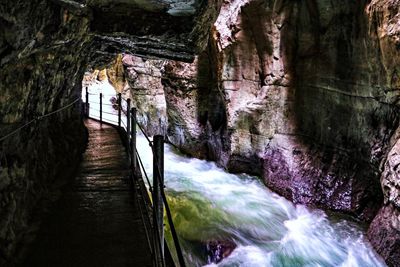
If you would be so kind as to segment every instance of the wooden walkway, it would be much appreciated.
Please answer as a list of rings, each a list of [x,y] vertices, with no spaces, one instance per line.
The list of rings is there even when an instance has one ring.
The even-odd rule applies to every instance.
[[[116,129],[105,124],[101,126],[97,121],[87,120],[86,125],[89,131],[89,143],[82,162],[79,174],[73,184],[67,188],[60,200],[52,207],[47,218],[43,222],[36,239],[25,261],[24,266],[97,266],[135,266],[140,267],[151,266],[151,257],[139,211],[132,190],[129,180],[129,171],[126,153]]]

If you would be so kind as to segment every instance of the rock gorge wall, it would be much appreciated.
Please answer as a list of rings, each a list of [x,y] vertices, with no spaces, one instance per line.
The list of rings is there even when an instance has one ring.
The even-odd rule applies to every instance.
[[[294,202],[345,212],[369,222],[374,219],[369,229],[371,242],[391,267],[400,261],[399,173],[398,169],[399,137],[399,98],[400,10],[398,1],[341,1],[333,3],[321,0],[296,2],[290,1],[232,0],[224,2],[207,47],[192,64],[173,61],[157,62],[146,61],[147,66],[162,73],[152,77],[151,86],[142,85],[151,91],[152,85],[159,94],[162,84],[166,102],[169,138],[172,143],[193,156],[214,160],[232,172],[246,172],[259,175],[267,186]],[[126,55],[123,61],[128,75],[132,75],[136,60]],[[137,93],[133,86],[132,94]]]
[[[166,106],[163,88],[161,81],[161,71],[164,61],[162,60],[147,60],[142,58],[126,56],[127,57],[123,57],[121,66],[126,66],[126,78],[127,84],[124,96],[126,98],[131,97],[133,106],[137,107],[138,113],[137,112],[138,118],[142,125],[146,125],[145,129],[148,134],[152,136],[156,134],[160,134],[164,135],[166,133],[167,125]]]
[[[171,1],[158,0],[150,1],[67,0],[3,0],[0,4],[0,266],[13,266],[18,263],[19,255],[23,250],[28,235],[33,231],[32,218],[42,205],[43,200],[52,199],[58,190],[59,185],[69,181],[73,172],[85,147],[87,134],[83,124],[80,112],[80,102],[73,102],[80,97],[82,79],[87,68],[105,66],[121,51],[144,56],[163,57],[186,61],[192,61],[196,51],[202,50],[211,25],[219,12],[220,1]],[[4,139],[2,138],[14,131],[15,133]],[[47,114],[52,114],[45,117],[39,117]]]
[[[377,250],[386,260],[388,264],[394,266],[400,262],[400,200],[399,196],[400,188],[400,171],[398,167],[400,164],[400,127],[393,133],[389,140],[386,151],[380,166],[380,180],[384,196],[384,204],[370,225],[368,233],[372,243]],[[396,1],[373,1],[367,10],[371,20],[373,38],[378,41],[379,53],[381,59],[381,63],[386,73],[386,86],[385,91],[386,101],[399,108],[400,77],[400,66],[399,62],[400,58],[400,4]]]
[[[71,103],[80,97],[80,80],[87,60],[80,55],[85,48],[85,39],[84,34],[88,27],[87,20],[72,15],[56,5],[42,1],[3,1],[0,5],[0,112],[0,136],[2,137],[41,115],[47,114]],[[56,114],[33,122],[0,143],[1,156],[0,179],[0,266],[13,266],[18,260],[17,256],[32,229],[32,217],[43,199],[51,199],[58,190],[58,186],[71,176],[85,147],[86,132],[81,120],[78,101],[72,106]]]
[[[119,52],[187,61],[191,61],[195,52],[200,53],[193,64],[171,61],[159,61],[125,58],[126,77],[131,87],[142,88],[142,95],[132,91],[138,102],[149,101],[156,104],[140,107],[144,121],[153,117],[162,118],[147,128],[149,132],[168,126],[168,134],[172,143],[194,156],[212,159],[233,172],[249,172],[260,176],[268,186],[296,203],[304,203],[346,212],[369,221],[375,216],[369,230],[369,238],[390,266],[400,262],[399,173],[399,65],[399,4],[397,0],[345,1],[306,0],[302,1],[276,0],[226,0],[219,13],[220,1],[195,1],[191,7],[184,1],[126,1],[5,0],[0,3],[0,132],[2,136],[40,116],[59,109],[79,97],[84,71],[91,66],[106,65]],[[61,174],[76,164],[85,142],[85,132],[80,119],[79,104],[69,109],[28,125],[16,134],[1,141],[0,200],[0,265],[11,264],[29,225],[32,213],[40,199],[51,194],[54,184],[63,181]],[[210,23],[220,13],[205,50]],[[123,82],[118,88],[126,88]]]

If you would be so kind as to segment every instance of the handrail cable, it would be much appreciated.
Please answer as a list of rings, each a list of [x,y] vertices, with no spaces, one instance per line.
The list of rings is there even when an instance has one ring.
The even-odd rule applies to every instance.
[[[185,263],[178,237],[173,221],[169,205],[164,191],[164,187],[161,182],[159,178],[158,180],[158,185],[160,188],[159,192],[160,191],[162,199],[164,203],[167,216],[167,219],[170,226],[171,233],[176,250],[178,258],[178,260],[181,266],[186,266]],[[162,177],[159,165],[158,159],[156,156],[156,162],[157,170],[159,177]],[[153,153],[154,155],[154,150]]]
[[[158,185],[161,196],[162,201],[164,204],[166,212],[168,224],[169,224],[179,263],[181,267],[186,266],[176,230],[173,221],[170,208],[164,191],[164,186],[161,180],[158,180]],[[153,143],[149,137],[144,130],[141,124],[136,119],[134,120],[143,134],[152,150],[153,160],[156,160],[155,164],[159,177],[163,177],[161,175],[159,160],[155,155]],[[142,160],[138,151],[135,146],[134,152],[130,146],[128,149],[128,154],[131,155],[134,153],[137,155],[137,159],[140,165],[139,170],[142,169],[147,182],[149,187],[149,191],[151,192],[155,189],[151,185],[148,175],[146,171]],[[159,223],[160,218],[155,215],[155,210],[153,210],[153,219],[155,219],[156,226],[155,224],[153,227],[155,230],[158,242],[155,242],[158,244],[152,244],[159,247],[159,251],[162,251],[161,234],[157,226]],[[117,103],[118,108],[126,115],[129,117],[128,112],[132,112],[129,110],[125,110],[122,105],[122,100],[129,103],[124,99],[120,98],[121,102]],[[140,209],[141,217],[146,229],[145,228],[147,239],[148,237],[148,233],[146,224],[144,222],[143,211],[140,205]],[[124,120],[120,119],[122,127],[126,132],[127,124]],[[145,201],[144,197],[143,186],[139,185],[142,196],[142,201]],[[149,212],[146,207],[146,216],[150,219]],[[162,256],[161,264],[165,267],[165,262]],[[101,111],[95,108],[91,107],[88,109],[92,110]],[[112,115],[119,116],[119,115],[102,111],[105,113]],[[154,247],[152,255],[156,256],[156,252]],[[130,142],[130,137],[128,137],[128,145]],[[134,191],[138,190],[135,186]],[[118,123],[113,121],[112,121],[112,123]],[[136,202],[139,202],[138,198]],[[151,247],[150,243],[148,247]]]
[[[94,108],[95,107],[90,107],[90,110],[92,110],[100,112],[100,109]]]
[[[157,226],[159,223],[157,216],[156,217],[155,212],[153,209],[153,216],[156,222],[156,225],[153,225],[153,227],[156,231],[157,239],[159,242],[155,242],[159,245],[158,246],[159,251],[162,251],[161,236],[160,232]],[[163,258],[161,261],[161,265],[164,266],[165,266],[165,261]]]
[[[103,103],[103,105],[108,106],[114,107],[112,106],[117,106],[116,102],[115,104],[110,103],[112,104],[108,103]]]
[[[114,104],[104,103],[101,104],[104,106],[109,106],[113,107],[115,105]],[[100,105],[100,102],[92,101],[89,102],[92,104],[96,104]],[[118,105],[116,104],[115,104],[116,107]]]
[[[147,204],[144,196],[147,195],[147,191],[145,188],[144,190],[141,184],[142,183],[138,183],[139,189],[140,187],[141,197],[142,203],[145,208],[146,216],[149,221],[151,221],[151,217],[149,212],[149,208],[153,213],[152,208],[152,207]],[[143,212],[142,208],[140,206],[141,218],[142,216],[142,221],[144,224],[145,229],[146,227],[146,239],[148,240],[148,244],[151,249],[151,252],[153,256],[153,261],[157,261],[157,257],[155,254],[155,246],[154,242],[150,242],[150,237],[149,232],[147,229],[147,225],[144,221]],[[157,235],[158,239],[160,239],[160,235],[158,229],[157,230]],[[136,187],[134,187],[135,193],[136,195]],[[136,198],[137,200],[138,205],[139,203],[138,198]],[[146,190],[146,191],[142,191],[145,190]],[[157,265],[156,263],[155,266]]]
[[[137,122],[136,123],[139,127],[139,128],[147,140],[149,144],[150,147],[153,148],[153,144],[152,142],[143,129],[141,125]],[[153,150],[152,152],[154,153]]]
[[[147,224],[146,223],[143,215],[142,206],[139,202],[138,196],[137,198],[136,196],[136,201],[140,211],[141,219],[145,229],[145,233],[148,244],[150,251],[151,255],[154,255],[153,249],[149,236],[149,232],[147,228]],[[137,189],[135,185],[133,185],[134,189],[134,192],[137,197]],[[140,190],[142,195],[141,197],[143,200],[143,193],[141,189]],[[148,213],[147,208],[146,210],[147,216],[149,216]],[[143,201],[144,203],[144,200]]]
[[[36,119],[36,118],[28,122],[22,126],[13,131],[5,136],[1,138],[0,137],[0,141],[2,141],[9,137],[10,136],[14,135],[16,133],[27,126],[37,120]]]
[[[122,126],[123,124],[126,129],[127,126],[125,122],[125,120],[121,120]]]
[[[150,182],[146,171],[144,167],[144,165],[141,158],[139,153],[138,152],[136,148],[135,148],[138,158],[140,165],[143,171],[147,182],[149,187],[149,191],[152,192],[152,187]]]
[[[158,182],[158,186],[160,187],[160,191],[163,202],[164,203],[167,216],[168,223],[170,226],[171,232],[176,250],[179,262],[181,266],[185,266],[184,258],[182,252],[179,241],[178,236],[175,229],[171,213],[167,199],[164,190],[164,186],[162,185],[160,179]],[[140,124],[136,121],[136,123],[139,127],[141,131],[149,143],[149,145],[152,149],[153,156],[154,154],[155,156],[154,147],[152,143]],[[157,158],[156,164],[159,177],[162,177],[159,165],[158,159]],[[140,156],[136,149],[139,160]],[[147,175],[146,173],[146,177],[147,179]],[[156,226],[157,230],[158,232],[158,229]]]
[[[111,115],[117,115],[111,112],[108,112],[103,110],[102,113],[103,113]]]
[[[80,100],[81,98],[79,97],[69,104],[54,111],[47,114],[42,115],[35,118],[26,123],[8,134],[0,138],[0,141],[2,141],[18,132],[29,125],[34,122],[50,116],[63,110],[71,106]]]
[[[156,242],[158,246],[158,250],[161,251],[162,251],[161,237],[161,234],[157,226],[159,221],[155,213],[154,209],[153,212],[153,216],[155,219],[156,223],[153,227],[156,231],[157,240],[160,242]],[[140,124],[136,121],[136,125],[138,125],[140,129],[149,143],[150,147],[152,147],[152,152],[153,150],[153,148],[152,143],[147,135],[144,131]],[[148,182],[150,186],[150,183],[146,172],[145,171],[143,164],[143,163],[138,152],[136,148],[135,147],[136,156],[137,154],[140,163],[145,173],[147,181],[149,181]],[[131,111],[129,110],[128,110],[125,112],[122,106],[122,102],[120,107],[122,111],[126,114],[129,112]],[[165,265],[165,261],[163,257],[162,256],[161,265],[164,267]],[[132,153],[131,149],[129,147],[128,152]],[[121,120],[122,122],[124,121],[122,120]]]
[[[102,118],[103,121],[106,122],[113,124],[116,124],[117,122],[113,120],[105,118]]]

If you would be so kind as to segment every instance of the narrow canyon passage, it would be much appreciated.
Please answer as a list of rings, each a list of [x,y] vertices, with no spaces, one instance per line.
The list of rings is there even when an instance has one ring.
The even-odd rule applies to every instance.
[[[364,227],[356,221],[337,214],[327,214],[321,210],[308,208],[303,205],[296,205],[271,191],[256,177],[245,174],[232,174],[219,167],[213,162],[183,156],[169,145],[165,145],[165,181],[167,198],[173,215],[173,220],[183,248],[187,266],[249,266],[253,267],[274,266],[385,266],[384,261],[375,252],[366,237]],[[112,86],[106,80],[88,86],[89,111],[90,117],[100,119],[99,94],[102,93],[103,121],[118,124],[118,112],[111,104],[117,96]],[[137,151],[143,160],[146,172],[152,174],[153,155],[147,140],[143,135],[137,135]],[[167,222],[165,222],[167,240],[172,241]],[[126,125],[126,116],[122,113],[122,127]],[[145,121],[142,117],[139,125]],[[170,248],[174,247],[170,241]],[[87,98],[83,93],[82,98]]]
[[[129,141],[129,126],[136,124],[129,114],[136,114],[137,129],[149,136],[162,135],[174,149],[166,147],[165,189],[188,266],[336,266],[400,266],[400,0],[327,1],[323,0],[290,1],[272,0],[1,0],[0,7],[0,266],[10,267],[23,263],[27,266],[146,266],[151,260],[141,257],[148,255],[141,222],[127,175],[126,155],[118,135],[113,128],[82,119],[86,117],[126,128]],[[24,249],[36,233],[39,238],[29,251]],[[86,154],[87,136],[85,122],[90,129],[90,143]],[[63,197],[59,194],[61,185],[67,185]],[[140,196],[147,196],[142,183]],[[44,222],[39,233],[37,222]],[[151,172],[151,160],[145,164]],[[49,213],[41,214],[50,205]],[[139,151],[145,159],[147,152]],[[148,144],[140,144],[138,151]]]
[[[129,167],[126,157],[125,149],[115,128],[88,119],[85,123],[89,131],[89,142],[81,164],[79,173],[72,185],[68,187],[61,198],[50,210],[48,217],[44,219],[37,237],[23,266],[151,266],[151,258],[139,212],[129,182]]]

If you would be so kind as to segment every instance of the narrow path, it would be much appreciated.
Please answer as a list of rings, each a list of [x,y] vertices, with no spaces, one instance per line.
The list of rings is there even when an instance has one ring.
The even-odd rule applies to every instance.
[[[43,222],[37,238],[23,266],[136,266],[140,267],[151,266],[151,259],[140,215],[129,182],[129,172],[126,154],[118,133],[113,127],[90,120],[85,122],[89,132],[89,143],[81,164],[80,171],[76,179],[50,211],[48,216]]]

